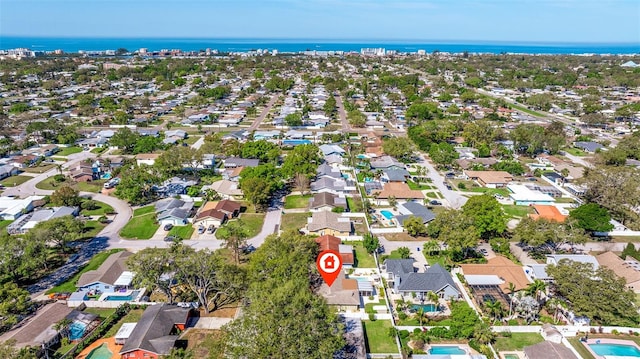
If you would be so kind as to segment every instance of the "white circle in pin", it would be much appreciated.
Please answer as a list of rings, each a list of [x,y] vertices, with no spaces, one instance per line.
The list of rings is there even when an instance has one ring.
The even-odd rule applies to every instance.
[[[333,253],[326,253],[321,256],[319,261],[321,270],[326,273],[333,273],[339,270],[341,265],[340,258]]]

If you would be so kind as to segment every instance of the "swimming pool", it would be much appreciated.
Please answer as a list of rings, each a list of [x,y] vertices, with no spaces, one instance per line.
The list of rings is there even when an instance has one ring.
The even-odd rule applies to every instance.
[[[295,146],[298,145],[310,144],[313,143],[309,140],[283,140],[283,145]]]
[[[69,327],[69,339],[72,340],[77,340],[82,338],[86,329],[87,324],[84,323],[79,321],[74,321]]]
[[[505,354],[504,357],[504,359],[519,359],[519,356],[515,354]]]
[[[394,217],[393,213],[387,210],[381,210],[380,213],[388,220],[390,220],[394,218]]]
[[[637,347],[632,345],[616,344],[588,344],[592,351],[598,355],[601,356],[640,357],[640,351]]]
[[[112,176],[111,173],[108,172],[104,173],[101,177],[101,179],[111,179]]]
[[[417,305],[413,305],[412,308],[413,310],[418,311],[421,307],[424,311],[425,312],[437,312],[438,310],[438,306],[435,304],[430,303],[430,304]]]
[[[461,355],[466,354],[466,351],[457,346],[432,346],[429,350],[429,354],[442,354],[457,355]]]
[[[135,300],[138,295],[139,291],[134,291],[127,295],[119,295],[116,293],[110,294],[103,299],[106,301],[130,301]]]
[[[93,349],[86,357],[86,359],[110,359],[113,355],[113,354],[109,349],[107,344],[103,342],[103,344]]]

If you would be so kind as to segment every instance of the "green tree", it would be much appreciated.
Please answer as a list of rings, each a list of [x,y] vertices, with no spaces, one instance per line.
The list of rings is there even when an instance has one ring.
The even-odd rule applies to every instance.
[[[365,126],[366,124],[366,116],[361,112],[358,109],[354,109],[347,112],[347,118],[351,126],[360,128]]]
[[[236,220],[228,222],[226,226],[224,227],[225,231],[218,236],[225,242],[225,247],[229,249],[232,253],[236,264],[240,264],[240,257],[242,253],[243,248],[247,245],[248,233],[241,219]]]
[[[607,325],[637,325],[640,321],[639,315],[635,308],[635,294],[627,288],[625,280],[616,276],[614,272],[602,266],[595,271],[590,263],[583,263],[566,260],[562,260],[556,265],[547,266],[546,271],[554,280],[552,285],[557,296],[566,299],[569,309],[579,316],[586,316],[596,323]]]
[[[475,228],[473,218],[461,211],[451,210],[445,210],[437,215],[435,219],[427,227],[427,234],[432,237],[437,239],[447,244],[452,251],[461,253],[465,259],[469,254],[470,249],[477,247],[479,239],[479,231]]]
[[[500,204],[494,197],[486,194],[479,196],[474,196],[469,199],[462,208],[463,213],[473,219],[474,226],[481,238],[488,239],[489,237],[501,234],[506,230],[506,217]]]
[[[397,249],[397,252],[401,259],[406,259],[410,258],[411,253],[409,248],[404,246]]]
[[[55,191],[50,196],[50,203],[56,206],[79,206],[83,200],[79,196],[79,192],[71,187],[69,186],[63,186]]]
[[[289,152],[285,158],[281,168],[282,175],[286,178],[289,179],[293,178],[298,173],[307,175],[309,177],[315,177],[317,169],[322,160],[318,146],[311,144],[301,145],[295,146],[293,150]]]
[[[451,303],[451,318],[450,333],[452,338],[471,338],[474,333],[474,329],[477,324],[481,322],[480,319],[471,307],[464,301],[456,301]]]
[[[414,237],[422,236],[426,234],[426,227],[423,222],[421,217],[411,216],[405,220],[402,225],[408,234]]]
[[[396,158],[401,161],[407,163],[412,161],[416,150],[414,144],[404,138],[390,138],[383,141],[382,148],[385,153]]]
[[[22,289],[14,282],[8,282],[0,285],[0,327],[5,328],[9,327],[17,323],[19,317],[28,313],[32,309],[33,305],[31,301],[30,294],[26,290]]]
[[[452,165],[455,160],[458,159],[459,155],[457,151],[455,151],[454,147],[448,143],[442,142],[443,143],[433,144],[429,147],[429,155],[432,161],[436,164],[440,166],[448,166]]]
[[[123,127],[113,134],[110,140],[110,145],[117,147],[122,150],[126,154],[133,153],[133,150],[137,143],[140,139],[140,135],[132,131],[127,127]]]
[[[242,158],[247,158],[258,159],[265,163],[276,163],[280,155],[280,150],[277,145],[274,144],[265,140],[261,140],[257,141],[249,141],[244,144],[242,148]]]
[[[152,188],[161,182],[160,176],[158,174],[152,167],[145,165],[128,169],[121,172],[120,176],[121,182],[116,188],[115,195],[120,198],[125,200],[132,204],[141,204],[149,202],[153,198],[154,194]]]
[[[58,246],[63,251],[61,252],[66,253],[68,245],[82,236],[84,225],[82,221],[70,215],[54,218],[37,224],[28,234],[30,236],[39,237],[46,243],[48,242]]]
[[[379,247],[380,246],[378,238],[374,235],[370,233],[366,233],[363,237],[363,245],[365,249],[366,249],[368,253],[374,253]]]
[[[554,252],[563,245],[584,244],[589,238],[582,229],[575,226],[573,221],[568,221],[565,223],[559,223],[540,218],[536,220],[527,217],[522,219],[513,231],[512,240],[518,241],[536,248],[540,250],[546,250]]]
[[[610,231],[615,227],[610,223],[611,217],[608,211],[604,208],[595,203],[587,203],[571,211],[569,215],[570,218],[576,221],[577,226],[587,231],[596,232],[606,232]]]
[[[174,302],[174,287],[178,284],[173,281],[173,257],[171,251],[163,248],[150,247],[135,253],[127,259],[127,267],[135,274],[133,282],[137,285],[152,290],[156,289],[162,293],[167,297],[167,302],[171,304]]]
[[[14,338],[0,343],[0,359],[38,359],[35,348],[27,347],[19,349],[15,347],[16,342]]]
[[[584,199],[588,202],[596,203],[609,210],[612,217],[619,221],[623,224],[627,224],[630,219],[635,219],[639,216],[629,209],[640,206],[640,178],[635,170],[629,167],[594,166],[596,167],[585,169],[582,181],[586,186],[587,190]]]
[[[293,127],[298,126],[302,126],[303,123],[302,118],[302,114],[298,112],[293,113],[289,114],[284,118],[285,123],[289,126]]]

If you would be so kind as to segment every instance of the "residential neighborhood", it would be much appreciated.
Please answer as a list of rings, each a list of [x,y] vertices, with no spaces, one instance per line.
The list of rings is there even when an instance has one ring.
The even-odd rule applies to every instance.
[[[527,56],[531,69],[514,76],[518,58],[514,55],[379,52],[327,53],[155,53],[131,49],[119,56],[42,56],[37,59],[0,59],[0,298],[11,305],[0,308],[0,342],[26,358],[241,358],[264,357],[481,359],[486,358],[609,358],[612,344],[624,347],[624,357],[640,357],[640,246],[640,166],[640,75],[622,65],[638,56]],[[332,284],[321,279],[315,260],[324,251],[336,252],[342,265]],[[563,81],[541,81],[540,72],[552,73]]]

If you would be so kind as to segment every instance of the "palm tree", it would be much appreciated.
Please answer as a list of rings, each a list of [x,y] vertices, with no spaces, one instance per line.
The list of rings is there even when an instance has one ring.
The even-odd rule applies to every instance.
[[[502,305],[499,301],[495,300],[491,300],[484,303],[485,306],[488,310],[490,315],[493,316],[493,322],[495,322],[500,312],[502,312]]]
[[[515,284],[509,281],[508,286],[510,300],[509,307],[509,317],[511,317],[512,311],[513,300],[513,296],[515,291]]]
[[[481,344],[485,345],[490,343],[495,339],[495,335],[492,331],[490,326],[483,322],[480,322],[474,327],[473,336],[474,339]]]
[[[56,168],[60,175],[62,175],[63,171],[62,170],[62,164],[56,164]]]
[[[71,320],[67,318],[63,318],[54,324],[53,329],[60,333],[62,337],[67,337],[68,333],[69,326],[73,323],[72,322]]]
[[[420,307],[416,313],[416,318],[418,319],[420,327],[421,326],[422,326],[423,319],[425,319],[425,315],[426,313],[424,309],[424,307],[420,306]]]
[[[546,288],[546,284],[542,281],[538,279],[535,279],[534,282],[530,283],[526,290],[526,293],[535,297],[535,298],[539,303],[540,299],[540,294],[544,292]]]
[[[563,303],[560,299],[556,298],[552,298],[546,302],[547,308],[550,310],[554,311],[554,323],[558,325],[558,313]]]
[[[394,197],[396,196],[389,196],[388,198],[388,202],[390,206],[394,208],[394,210],[395,210],[398,203],[396,198]]]
[[[433,253],[438,251],[440,248],[440,244],[435,240],[431,240],[426,242],[425,242],[423,246],[423,251],[425,251],[430,254],[428,255],[433,255]]]

